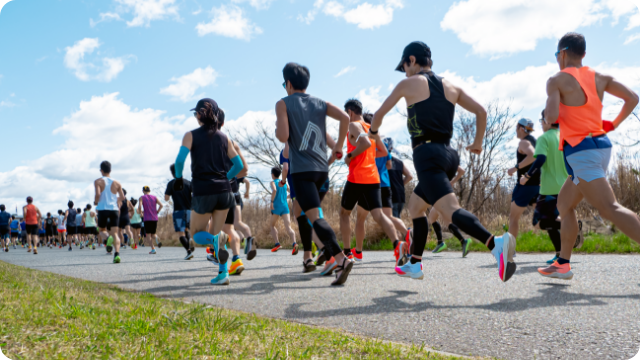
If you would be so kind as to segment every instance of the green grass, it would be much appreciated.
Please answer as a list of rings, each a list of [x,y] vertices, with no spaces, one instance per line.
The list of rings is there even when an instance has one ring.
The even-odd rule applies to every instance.
[[[331,330],[260,317],[254,315],[158,298],[148,294],[128,292],[109,285],[80,280],[15,266],[0,261],[0,345],[5,355],[14,360],[21,359],[332,359],[350,358],[361,359],[413,359],[450,360],[457,358],[433,353],[420,346],[411,346],[380,341]]]

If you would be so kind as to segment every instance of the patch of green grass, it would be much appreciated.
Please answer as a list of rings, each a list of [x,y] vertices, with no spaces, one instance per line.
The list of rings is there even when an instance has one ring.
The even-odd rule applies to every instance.
[[[128,292],[109,285],[80,280],[11,265],[0,261],[0,345],[5,355],[12,359],[331,359],[353,358],[358,359],[414,359],[451,360],[456,358],[433,353],[423,347],[398,344],[346,334],[342,332],[260,317],[255,315],[163,299],[148,294]]]

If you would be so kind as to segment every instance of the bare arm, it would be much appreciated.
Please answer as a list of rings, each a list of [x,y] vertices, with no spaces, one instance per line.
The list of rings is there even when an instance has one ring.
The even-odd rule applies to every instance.
[[[553,124],[553,123],[557,122],[559,115],[560,96],[560,92],[556,82],[557,81],[555,77],[551,77],[547,82],[546,89],[548,98],[547,99],[545,110],[545,120],[549,123]]]
[[[95,190],[94,205],[98,205],[101,195],[102,190],[100,186],[100,184],[102,181],[101,179],[97,179],[94,183]]]
[[[165,201],[167,201],[167,203],[170,199],[171,198],[170,195],[165,194],[164,197]]]
[[[229,159],[232,159],[239,155],[238,154],[236,150],[232,141],[228,138],[228,143],[227,154]]]
[[[349,132],[349,140],[351,144],[357,147],[349,154],[351,154],[349,158],[344,161],[348,163],[352,159],[359,155],[365,151],[371,146],[371,142],[368,137],[364,136],[360,136],[364,133],[362,126],[356,123],[351,123],[348,128]]]
[[[474,142],[465,148],[472,153],[479,154],[482,152],[482,145],[487,123],[487,113],[483,106],[476,101],[460,88],[457,88],[459,96],[458,95],[457,103],[463,108],[476,116],[476,130]]]
[[[333,153],[334,155],[338,153],[342,154],[342,150],[349,127],[349,117],[346,112],[331,103],[327,102],[327,116],[328,116],[340,122],[338,138],[335,145],[333,149]],[[337,158],[341,157],[341,155],[335,157]]]
[[[615,79],[611,77],[607,84],[605,88],[605,92],[623,100],[624,104],[620,112],[613,122],[615,128],[617,128],[623,121],[629,117],[639,102],[639,98],[637,94],[632,90],[623,84],[619,82]]]
[[[387,157],[388,155],[388,150],[387,150],[385,145],[384,144],[381,140],[379,136],[378,137],[376,140],[376,157]]]
[[[535,149],[530,142],[525,140],[526,141],[521,141],[519,145],[519,151],[524,154],[526,154],[526,158],[522,160],[519,164],[519,167],[522,168],[532,164],[535,160],[534,156],[535,150]]]
[[[156,204],[159,206],[157,210],[157,213],[160,214],[163,208],[163,205],[161,201],[156,197]]]
[[[245,192],[244,197],[245,199],[249,199],[250,189],[250,181],[249,181],[246,179],[244,179],[245,187]]]
[[[193,140],[191,132],[187,132],[184,136],[183,138],[182,145],[190,150],[191,150],[192,142]]]
[[[406,185],[411,181],[413,180],[413,176],[409,170],[406,166],[403,166],[404,184],[405,185]]]
[[[386,168],[387,170],[391,170],[393,167],[393,165],[392,160],[388,160],[386,163]]]
[[[138,213],[141,214],[142,214],[142,203],[141,196],[138,201]]]
[[[112,187],[115,185],[117,188],[118,199],[117,200],[118,206],[120,209],[126,200],[122,187],[120,183],[116,181],[113,182]]]
[[[273,203],[275,201],[276,195],[277,190],[274,182],[270,182],[271,194],[271,202]]]
[[[456,176],[452,179],[450,183],[452,185],[458,182],[464,175],[466,171],[461,167],[459,165],[458,168]]]
[[[392,110],[404,95],[404,91],[407,83],[407,79],[400,81],[394,89],[381,106],[374,114],[370,129],[370,131],[378,131],[382,124],[384,116]]]
[[[276,104],[276,118],[277,116],[276,125],[276,129],[275,131],[277,139],[285,144],[288,140],[289,136],[289,123],[285,101],[281,99]]]
[[[281,179],[282,177],[281,183],[282,181],[286,182],[288,174],[289,168],[289,163],[287,162],[286,161],[283,165],[283,169]],[[283,151],[283,157],[287,159],[289,159],[289,147],[288,143],[285,143],[285,147]]]

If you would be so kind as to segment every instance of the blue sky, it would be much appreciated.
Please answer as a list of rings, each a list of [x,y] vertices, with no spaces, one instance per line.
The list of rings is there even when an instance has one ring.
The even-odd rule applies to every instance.
[[[174,159],[182,133],[196,126],[189,112],[201,94],[216,99],[231,120],[241,119],[235,126],[249,126],[255,121],[271,121],[275,102],[283,96],[281,69],[287,61],[297,61],[311,69],[310,93],[337,104],[358,95],[372,111],[404,75],[393,70],[406,43],[421,39],[433,49],[434,70],[460,85],[484,102],[500,99],[510,102],[522,114],[536,119],[544,102],[544,81],[557,70],[553,56],[558,38],[567,31],[584,32],[588,42],[586,63],[621,79],[640,91],[640,10],[629,0],[577,0],[569,3],[547,0],[532,2],[507,0],[427,1],[395,0],[234,0],[218,1],[166,0],[117,0],[51,1],[15,0],[7,3],[0,12],[0,117],[2,149],[9,150],[0,163],[0,180],[5,185],[0,192],[0,202],[21,204],[30,194],[49,206],[60,207],[70,197],[89,200],[91,181],[100,174],[95,170],[102,157],[111,159],[125,185],[137,189],[144,184],[160,184],[167,176],[166,166]],[[401,119],[390,117],[385,123],[387,133],[400,139],[407,134]]]

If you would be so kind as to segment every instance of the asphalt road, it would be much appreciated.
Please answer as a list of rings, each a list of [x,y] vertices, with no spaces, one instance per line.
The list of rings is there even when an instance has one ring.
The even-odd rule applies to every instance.
[[[183,261],[184,250],[180,248],[161,248],[156,256],[148,255],[148,248],[122,250],[122,263],[114,264],[103,248],[78,250],[42,249],[36,256],[20,248],[0,255],[2,261],[74,277],[113,284],[123,288],[146,291],[160,296],[178,298],[309,324],[344,329],[350,332],[399,342],[424,344],[437,350],[463,355],[490,356],[507,359],[631,359],[640,347],[640,257],[625,255],[578,255],[573,258],[574,280],[566,281],[545,279],[535,271],[551,256],[517,254],[518,271],[506,285],[499,281],[495,264],[489,254],[472,253],[464,260],[457,251],[434,255],[427,253],[424,262],[425,279],[421,281],[400,278],[394,274],[392,252],[364,252],[364,264],[355,266],[345,286],[331,288],[332,277],[319,277],[319,273],[301,274],[302,255],[292,256],[287,249],[274,254],[261,250],[253,261],[245,261],[246,270],[238,277],[231,277],[231,286],[217,287],[208,282],[218,271],[205,258],[205,249],[198,249],[196,259]]]

